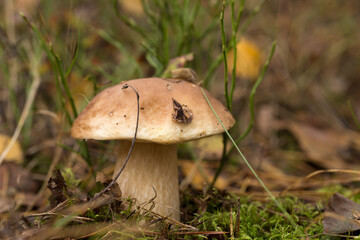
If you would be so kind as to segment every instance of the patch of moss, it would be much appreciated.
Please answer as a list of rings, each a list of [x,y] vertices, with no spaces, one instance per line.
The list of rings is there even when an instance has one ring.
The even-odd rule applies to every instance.
[[[273,202],[267,202],[265,203],[249,201],[248,198],[232,199],[228,200],[234,202],[229,211],[229,203],[225,205],[221,202],[218,208],[210,207],[207,212],[195,214],[196,223],[192,221],[192,224],[197,225],[200,231],[221,231],[228,232],[223,236],[226,240],[232,236],[236,239],[299,239],[320,234],[324,231],[319,217],[320,212],[317,208],[310,204],[304,203],[293,197],[286,197],[280,200],[285,208],[297,223],[296,227],[292,226]],[[319,236],[318,239],[328,239],[328,236]],[[195,239],[207,239],[203,235]],[[231,232],[231,223],[233,231]]]

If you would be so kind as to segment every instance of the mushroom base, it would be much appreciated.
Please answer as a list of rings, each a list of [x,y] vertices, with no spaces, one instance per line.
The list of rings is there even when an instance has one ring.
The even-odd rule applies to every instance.
[[[177,149],[176,145],[164,145],[153,143],[135,143],[134,147],[129,160],[124,170],[118,179],[117,182],[122,192],[123,197],[128,197],[135,198],[140,205],[149,210],[152,206],[151,199],[156,198],[152,201],[156,204],[153,211],[162,215],[173,219],[179,222],[180,218],[179,184],[178,181],[177,154]],[[121,141],[118,153],[118,160],[115,167],[114,176],[121,169],[128,153],[131,143],[127,141]]]

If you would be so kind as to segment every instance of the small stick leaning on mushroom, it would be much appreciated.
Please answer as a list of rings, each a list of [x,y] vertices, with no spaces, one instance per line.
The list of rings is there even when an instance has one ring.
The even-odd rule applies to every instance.
[[[137,101],[134,92],[123,88],[124,84],[131,85],[140,95],[140,108],[139,123],[136,142],[127,165],[117,181],[124,197],[133,197],[141,204],[148,202],[156,196],[154,200],[155,206],[153,211],[178,221],[180,220],[180,210],[177,159],[177,148],[176,144],[224,132],[223,128],[217,120],[202,94],[200,87],[193,83],[179,79],[145,78],[126,81],[104,90],[95,96],[74,122],[71,132],[73,138],[105,140],[116,139],[120,140],[118,145],[118,158],[115,169],[114,174],[122,167],[134,135],[135,126],[137,115]],[[206,91],[208,97],[214,109],[227,129],[231,128],[236,123],[231,114],[218,100],[214,98]]]

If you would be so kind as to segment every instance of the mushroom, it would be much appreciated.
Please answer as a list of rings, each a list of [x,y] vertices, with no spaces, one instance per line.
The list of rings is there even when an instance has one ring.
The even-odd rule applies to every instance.
[[[143,204],[153,199],[155,206],[153,211],[162,215],[180,221],[180,210],[177,159],[177,143],[190,141],[223,132],[223,129],[205,99],[199,86],[190,82],[177,79],[146,78],[126,81],[104,90],[94,97],[89,104],[75,120],[70,133],[74,138],[83,139],[109,140],[114,139],[121,140],[118,149],[118,157],[114,174],[122,167],[134,136],[137,114],[137,99],[135,93],[129,88],[123,89],[124,83],[132,86],[139,94],[140,107],[139,124],[136,142],[128,162],[123,172],[117,180],[124,197],[131,197],[137,199],[138,203]],[[226,128],[232,127],[235,121],[231,114],[220,102],[205,91],[208,98]]]

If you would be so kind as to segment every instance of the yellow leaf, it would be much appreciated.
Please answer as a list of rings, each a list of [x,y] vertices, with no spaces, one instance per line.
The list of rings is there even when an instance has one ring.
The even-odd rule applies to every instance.
[[[237,51],[236,72],[236,76],[244,78],[252,79],[256,79],[260,73],[261,67],[264,61],[264,57],[256,44],[245,38],[242,38],[237,44]],[[232,50],[227,54],[228,66],[228,70],[231,74],[233,68],[234,60],[234,51]]]
[[[196,189],[200,190],[204,188],[204,186],[208,185],[210,180],[212,180],[214,176],[214,172],[212,168],[207,163],[203,162],[200,163],[201,167],[204,170],[203,175],[199,170],[197,164],[191,161],[179,161],[179,165],[181,166],[182,171],[185,176],[185,177],[184,181],[187,183],[181,183],[180,187],[185,186],[189,183]],[[214,187],[220,190],[224,190],[228,187],[229,183],[223,176],[219,176],[216,182]]]
[[[142,16],[143,14],[143,9],[142,5],[141,0],[118,0],[120,4],[123,8],[126,11],[136,16]]]
[[[73,97],[75,103],[76,109],[80,112],[87,104],[88,106],[88,101],[94,94],[94,90],[93,83],[85,77],[85,78],[75,72],[71,74],[71,75],[69,83],[71,93]],[[70,104],[65,105],[69,112],[71,112]]]
[[[20,143],[17,140],[10,149],[6,156],[5,155],[5,160],[20,164],[23,162],[23,154]],[[11,138],[5,135],[1,134],[0,135],[0,153],[2,153],[10,142],[11,140]]]
[[[222,135],[215,135],[210,137],[204,138],[190,142],[190,143],[196,150],[196,151],[201,159],[206,159],[217,160],[221,159],[223,148],[223,142]]]

